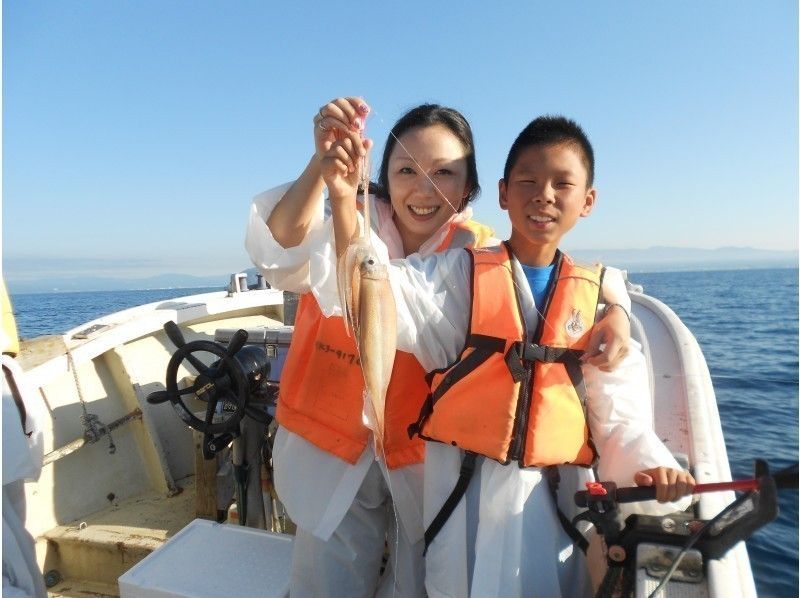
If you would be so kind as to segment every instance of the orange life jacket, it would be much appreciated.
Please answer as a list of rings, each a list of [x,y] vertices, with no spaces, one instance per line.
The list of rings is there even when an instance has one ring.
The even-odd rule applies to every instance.
[[[316,300],[310,292],[300,297],[291,344],[282,372],[276,416],[279,424],[320,448],[350,463],[356,463],[370,437],[371,431],[364,425],[362,417],[364,384],[354,339],[347,336],[342,317],[323,317]],[[424,443],[418,438],[409,438],[406,427],[418,417],[422,405],[429,391],[423,368],[411,354],[397,351],[385,404],[385,435],[384,444],[388,468],[395,468],[422,462],[424,457]],[[493,236],[492,229],[470,220],[453,225],[437,251],[453,247],[482,246]]]
[[[555,267],[554,279],[535,334],[529,340],[519,303],[509,250],[502,245],[494,248],[473,249],[473,285],[470,330],[460,357],[448,368],[430,373],[431,392],[424,405],[417,423],[409,427],[409,431],[427,439],[451,444],[469,452],[484,455],[505,464],[518,460],[522,467],[568,464],[591,466],[596,457],[586,418],[586,397],[579,359],[587,344],[597,308],[603,268],[579,266],[560,252]]]

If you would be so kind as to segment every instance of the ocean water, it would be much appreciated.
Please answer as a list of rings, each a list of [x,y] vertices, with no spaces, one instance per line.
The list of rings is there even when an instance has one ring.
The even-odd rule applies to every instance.
[[[631,274],[629,279],[644,286],[644,291],[670,306],[697,338],[711,372],[732,472],[734,478],[752,478],[754,458],[765,458],[773,471],[798,461],[798,272],[795,268],[729,271]],[[798,597],[798,494],[796,490],[779,492],[779,518],[754,534],[747,543],[759,597]]]
[[[110,291],[65,292],[47,293],[13,294],[11,299],[20,338],[32,338],[43,335],[54,334],[61,334],[88,321],[125,309],[157,301],[164,301],[184,296],[222,290],[224,286],[210,288],[186,288]]]
[[[645,292],[661,300],[673,309],[697,338],[707,360],[714,384],[732,471],[735,478],[752,478],[753,458],[765,458],[774,471],[798,460],[798,271],[794,269],[728,271],[630,274],[631,281],[644,285]],[[20,335],[25,338],[46,334],[58,334],[94,318],[128,307],[216,289],[171,289],[165,290],[30,294],[12,295]],[[763,597],[797,597],[798,591],[798,491],[785,491],[780,494],[780,514],[777,520],[756,533],[747,543],[759,594]]]

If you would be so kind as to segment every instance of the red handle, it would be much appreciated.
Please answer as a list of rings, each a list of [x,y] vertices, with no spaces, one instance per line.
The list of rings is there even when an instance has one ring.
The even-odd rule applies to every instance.
[[[656,486],[648,486],[616,488],[613,484],[594,483],[587,483],[588,490],[576,492],[575,497],[576,506],[585,507],[593,498],[606,501],[606,497],[618,503],[625,503],[649,500],[654,500],[656,496]],[[728,490],[743,491],[756,490],[760,487],[758,478],[725,482],[698,484],[694,487],[693,494],[698,494],[706,492],[724,491]]]
[[[723,491],[727,490],[744,491],[757,490],[759,487],[759,481],[756,479],[747,479],[743,480],[738,480],[727,482],[723,482],[700,484],[695,485],[693,492],[695,494],[706,492]]]

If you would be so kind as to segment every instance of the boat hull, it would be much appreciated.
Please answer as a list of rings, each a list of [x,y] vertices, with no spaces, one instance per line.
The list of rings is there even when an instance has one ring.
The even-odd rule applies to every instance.
[[[46,405],[45,450],[52,458],[37,483],[27,483],[28,528],[37,540],[37,557],[44,571],[55,570],[74,587],[79,581],[96,593],[116,595],[116,578],[167,541],[194,519],[198,440],[167,404],[151,405],[145,399],[151,392],[164,390],[166,366],[175,348],[162,329],[170,319],[181,327],[187,340],[212,340],[219,329],[278,328],[284,325],[284,294],[273,290],[199,295],[142,306],[90,322],[63,335],[28,345],[32,351],[21,357],[26,374]],[[632,297],[632,336],[642,344],[650,373],[652,414],[656,431],[673,453],[686,460],[699,483],[730,479],[730,470],[711,379],[701,350],[692,334],[664,303],[635,290]],[[756,596],[745,544],[738,544],[723,558],[705,563],[705,582],[695,595],[734,597]],[[81,442],[85,435],[82,416],[93,413],[104,425],[123,421],[111,434],[114,450],[106,433],[93,443]],[[733,492],[701,495],[696,514],[708,520],[734,499]],[[593,564],[595,578],[602,575],[603,558]],[[56,454],[72,444],[79,447],[63,455]]]

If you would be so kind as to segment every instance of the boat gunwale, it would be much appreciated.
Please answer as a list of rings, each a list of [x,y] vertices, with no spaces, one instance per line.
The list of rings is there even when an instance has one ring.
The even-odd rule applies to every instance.
[[[69,371],[68,351],[76,367],[91,361],[114,347],[131,342],[157,332],[170,320],[179,325],[185,325],[201,321],[210,316],[217,316],[223,313],[268,306],[283,306],[283,292],[273,289],[257,289],[232,294],[222,291],[192,295],[157,301],[118,311],[84,323],[69,330],[60,336],[64,345],[64,351],[25,371],[32,385],[41,387]],[[106,325],[105,329],[97,331],[96,335],[83,339],[73,339],[74,334],[96,325]],[[174,303],[175,307],[163,307]]]
[[[700,345],[693,334],[672,309],[661,301],[643,292],[630,291],[631,301],[649,310],[662,322],[672,338],[684,376],[687,409],[690,428],[687,432],[693,452],[691,463],[694,477],[701,483],[730,480],[732,476],[717,403],[709,369]],[[714,598],[728,598],[735,595],[731,590],[738,590],[740,596],[757,596],[755,582],[745,542],[741,541],[728,551],[724,557],[707,561],[709,597]],[[702,493],[697,499],[700,518],[710,519],[735,500],[735,492]],[[735,581],[729,578],[731,568],[737,572]],[[708,396],[714,397],[715,401],[707,401]]]

